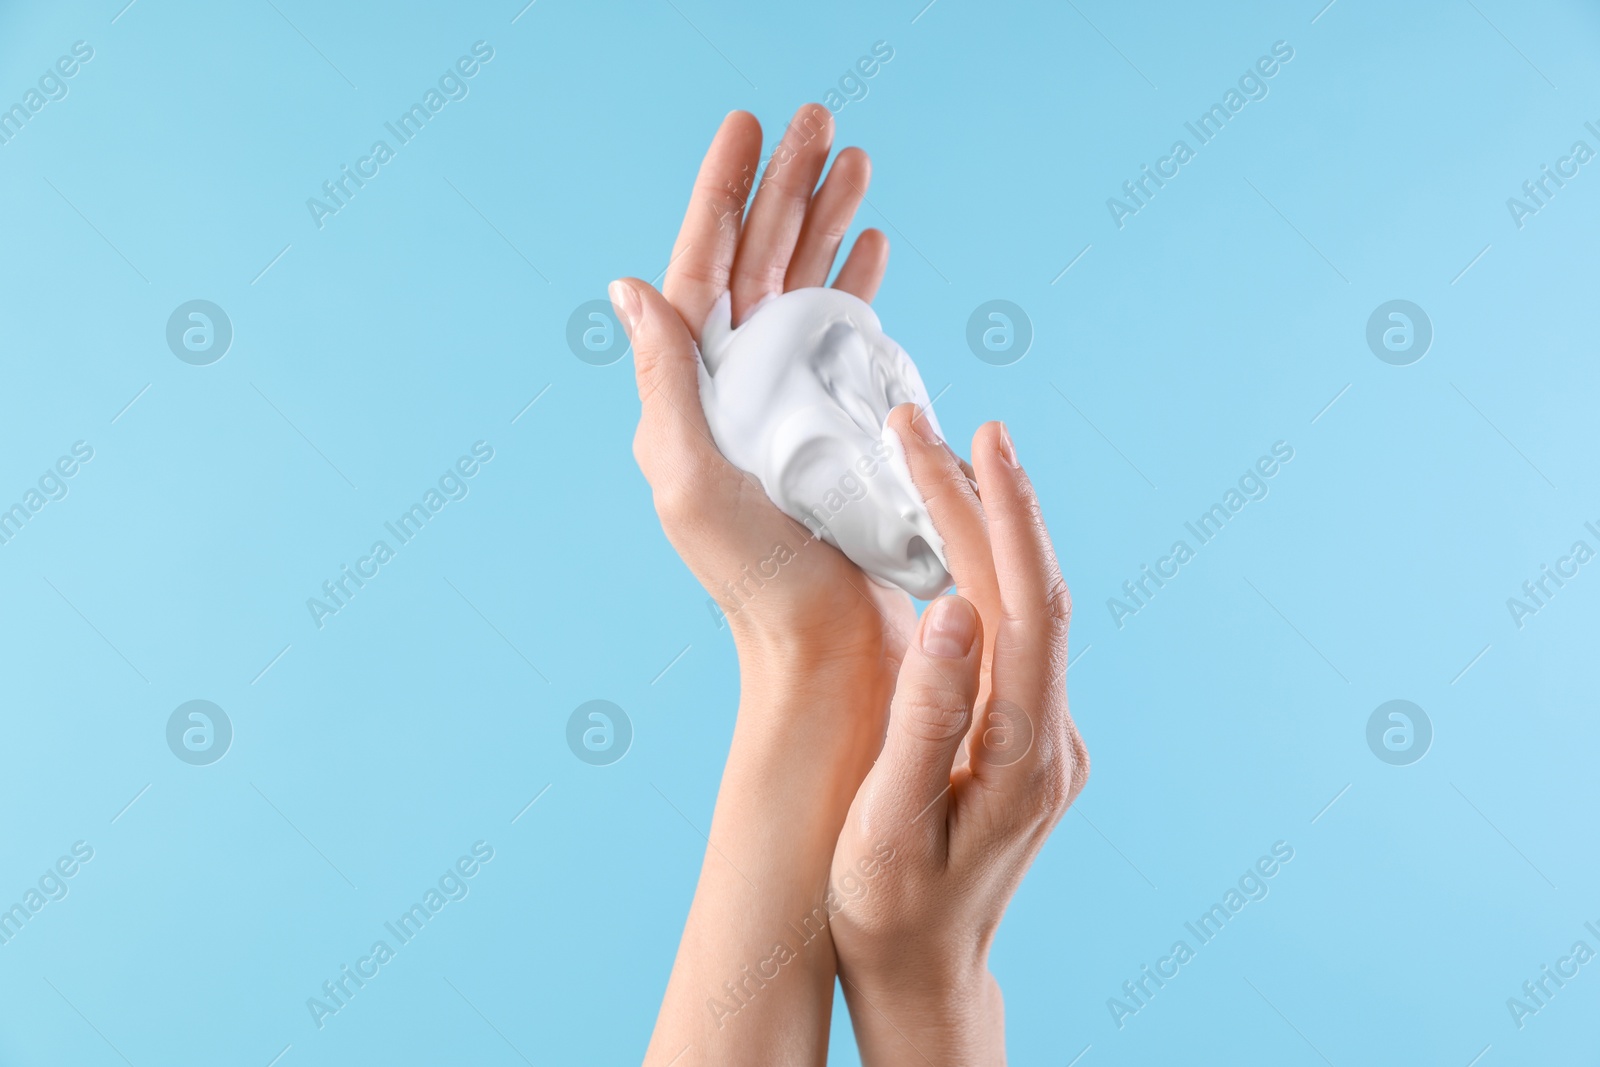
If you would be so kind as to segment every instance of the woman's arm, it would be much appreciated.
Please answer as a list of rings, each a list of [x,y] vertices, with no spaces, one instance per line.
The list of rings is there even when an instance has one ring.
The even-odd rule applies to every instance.
[[[869,678],[858,678],[863,690],[840,684],[847,674],[820,663],[812,673],[796,661],[777,671],[744,672],[744,691],[698,886],[646,1060],[646,1064],[824,1064],[836,969],[829,926],[828,868],[851,796],[865,771],[877,738],[864,736],[875,719],[856,713],[862,700],[888,700]]]
[[[869,581],[849,560],[773,507],[757,479],[728,465],[712,441],[700,403],[695,335],[719,295],[731,289],[736,318],[769,294],[826,283],[844,233],[864,193],[870,168],[864,152],[846,148],[819,189],[817,185],[831,148],[832,120],[826,109],[810,104],[793,119],[746,216],[743,209],[760,153],[760,128],[749,114],[728,115],[706,155],[661,293],[636,278],[613,283],[612,301],[632,343],[642,407],[633,452],[650,485],[664,531],[688,566],[724,609],[740,656],[740,706],[699,881],[645,1063],[650,1064],[816,1064],[825,1061],[835,967],[830,934],[829,863],[847,810],[881,737],[893,680],[912,619],[909,599]],[[888,248],[881,234],[868,230],[859,238],[834,285],[869,300],[880,282]],[[764,582],[752,592],[747,578],[760,567]],[[761,565],[775,557],[780,562],[772,578]]]

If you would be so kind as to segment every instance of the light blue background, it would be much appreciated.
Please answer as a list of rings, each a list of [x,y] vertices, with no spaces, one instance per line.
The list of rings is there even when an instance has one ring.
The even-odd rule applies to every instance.
[[[1599,15],[1579,2],[1114,4],[826,3],[779,9],[693,0],[367,5],[100,0],[0,7],[0,100],[9,105],[79,39],[95,56],[1,153],[0,499],[9,506],[77,439],[96,455],[0,554],[4,746],[0,903],[10,904],[79,839],[96,855],[0,953],[0,1064],[628,1063],[643,1052],[695,882],[737,692],[733,647],[660,532],[629,450],[637,408],[630,360],[592,367],[567,348],[567,316],[614,277],[662,270],[702,151],[727,109],[751,108],[771,132],[883,40],[895,56],[839,114],[837,143],[866,146],[876,171],[859,223],[884,228],[896,249],[877,307],[918,362],[953,437],[1003,417],[1038,485],[1076,602],[1071,705],[1094,756],[1094,779],[1013,900],[994,951],[1014,1063],[1553,1064],[1593,1055],[1600,963],[1591,964],[1519,1031],[1505,1002],[1600,920],[1595,695],[1600,569],[1591,564],[1519,631],[1505,602],[1599,520],[1594,242],[1600,220],[1600,163],[1590,165],[1519,231],[1504,203],[1600,119]],[[320,632],[304,603],[479,439],[496,450],[470,487]],[[495,59],[322,230],[304,204],[479,39]],[[496,857],[320,1032],[304,1004],[479,839]],[[1152,602],[1118,630],[1105,604],[1279,439],[1295,458]],[[1121,231],[1104,203],[1281,39],[1295,58]],[[1107,1002],[1279,839],[1296,858],[1120,1031]],[[637,731],[631,752],[608,768],[580,764],[563,741],[568,714],[594,697],[625,707]],[[1363,340],[1368,314],[1393,297],[1420,303],[1436,328],[1431,352],[1407,368],[1380,363]],[[194,297],[223,305],[236,329],[231,352],[209,368],[180,363],[163,339],[171,310]],[[990,367],[965,347],[967,315],[994,297],[1024,306],[1037,336],[1020,363]],[[221,763],[189,767],[166,748],[168,714],[195,697],[226,708],[237,735]],[[1392,697],[1422,705],[1436,733],[1421,763],[1389,767],[1366,747],[1367,716]],[[857,1062],[841,1006],[832,1059]]]

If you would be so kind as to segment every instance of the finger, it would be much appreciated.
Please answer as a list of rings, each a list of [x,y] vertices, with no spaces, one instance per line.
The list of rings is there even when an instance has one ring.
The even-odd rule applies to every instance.
[[[902,827],[916,839],[943,841],[953,764],[968,728],[977,691],[982,645],[982,622],[972,604],[955,595],[938,598],[929,605],[919,622],[915,644],[906,654],[897,679],[884,746],[870,775],[872,811],[889,826]]]
[[[875,296],[885,272],[889,255],[889,241],[880,230],[866,229],[859,234],[833,284],[834,288],[848,292],[869,303]]]
[[[1018,812],[1061,808],[1074,795],[1087,766],[1079,766],[1080,743],[1068,712],[1064,687],[1071,602],[1033,487],[1017,460],[1015,447],[1003,425],[989,422],[975,436],[972,456],[982,490],[1001,601],[999,629],[994,642],[990,709],[1006,720],[997,727],[1012,731],[1006,737],[1012,747],[1003,752],[983,747],[973,755],[973,775],[1007,793]]]
[[[986,647],[981,661],[979,699],[980,707],[987,705],[991,692],[992,657],[995,635],[1000,631],[1001,599],[983,509],[973,482],[957,456],[937,434],[928,415],[909,403],[892,410],[888,422],[899,438],[909,472],[941,538],[946,565],[955,581],[957,592],[977,608],[983,621]],[[967,765],[971,753],[989,737],[987,722],[974,723],[968,751],[961,755],[959,766]]]
[[[733,111],[724,119],[703,160],[664,279],[663,292],[682,317],[695,340],[716,298],[727,290],[741,230],[745,205],[754,180],[761,147],[761,131],[758,121],[746,111]]]
[[[963,473],[967,477],[975,495],[981,500],[981,493],[977,483],[975,470],[969,462],[958,455],[951,449],[951,454]],[[949,448],[948,443],[945,448]]]
[[[733,322],[737,326],[763,298],[783,292],[784,279],[815,188],[831,148],[834,125],[830,111],[820,105],[808,104],[798,109],[772,156],[757,190],[734,259],[731,285]]]
[[[899,438],[909,473],[944,544],[946,563],[961,595],[973,603],[987,621],[991,636],[998,619],[1000,599],[993,557],[981,504],[958,458],[936,432],[929,417],[908,402],[891,411],[887,422]]]
[[[869,183],[871,166],[867,152],[851,146],[841,151],[835,159],[823,184],[812,199],[789,266],[784,286],[784,290],[825,285],[844,235],[847,231]]]
[[[696,347],[682,318],[664,296],[647,283],[634,277],[614,281],[609,289],[613,306],[631,341],[642,413],[633,448],[641,469],[660,500],[664,493],[686,493],[720,461],[701,407]]]

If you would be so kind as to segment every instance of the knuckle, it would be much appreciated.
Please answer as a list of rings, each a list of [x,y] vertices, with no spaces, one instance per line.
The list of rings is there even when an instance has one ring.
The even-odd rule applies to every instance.
[[[1068,804],[1082,793],[1089,779],[1091,768],[1090,755],[1079,731],[1074,727],[1072,731],[1072,771]]]
[[[1089,772],[1088,751],[1074,728],[1066,743],[1043,752],[1028,776],[1028,793],[1036,799],[1033,812],[1041,822],[1052,824],[1066,812],[1086,784]]]
[[[966,695],[954,689],[931,685],[923,685],[916,688],[908,697],[903,706],[902,719],[905,729],[921,741],[945,743],[962,736],[970,723],[971,701]]]
[[[1052,567],[1042,590],[1036,593],[1031,591],[1011,602],[1002,599],[1000,614],[1002,621],[1013,626],[1022,634],[1036,632],[1033,628],[1041,626],[1051,644],[1057,646],[1057,651],[1063,651],[1072,615],[1072,597],[1066,581],[1057,568]]]
[[[659,388],[669,353],[636,330],[634,335],[628,338],[633,350],[634,368],[642,403],[647,404],[656,399],[654,395]]]
[[[662,433],[659,419],[647,411],[636,428],[632,445],[632,453],[637,465],[652,488],[658,495],[668,480],[665,476],[666,470],[663,462]]]
[[[1064,631],[1071,618],[1072,610],[1072,599],[1069,587],[1058,569],[1053,568],[1045,589],[1045,612],[1053,626],[1058,626]]]
[[[647,433],[642,421],[640,425],[636,430],[633,440],[632,451],[636,464],[654,489],[655,479],[653,475],[655,452],[652,441],[653,436]]]
[[[677,527],[690,522],[699,512],[698,502],[691,486],[679,478],[659,479],[659,484],[652,483],[654,505],[658,515],[664,526]]]
[[[908,463],[913,469],[913,475],[929,509],[956,514],[962,509],[981,516],[981,506],[971,485],[961,473],[957,459],[943,446],[927,446],[937,450],[937,454],[931,457],[916,454],[908,448]],[[908,434],[900,433],[903,441]]]
[[[825,247],[835,249],[841,244],[844,237],[848,233],[850,220],[846,218],[831,219],[816,228],[815,233]]]
[[[997,523],[1013,528],[1018,536],[1029,540],[1048,539],[1042,506],[1037,497],[1027,486],[1000,491],[1000,506],[995,509],[994,519]]]
[[[784,257],[781,261],[768,263],[753,271],[742,271],[735,284],[738,288],[762,295],[782,293],[789,264],[789,257]]]
[[[1045,639],[1048,657],[1054,662],[1067,663],[1068,641],[1072,612],[1072,598],[1066,582],[1057,569],[1053,566],[1045,586],[1042,603],[1037,617]]]
[[[1040,813],[1047,818],[1054,819],[1066,811],[1071,799],[1072,766],[1070,757],[1064,758],[1062,753],[1054,753],[1041,761],[1035,775],[1035,791],[1039,799]]]
[[[745,204],[754,181],[754,175],[747,163],[741,170],[738,181],[726,180],[721,181],[703,180],[697,184],[697,195],[720,220],[730,215],[737,219],[742,216]]]
[[[707,261],[694,257],[685,256],[684,261],[673,267],[675,280],[687,281],[707,288],[714,293],[727,288],[731,274],[730,267],[719,259]],[[737,227],[740,218],[738,211],[718,216],[719,226]]]

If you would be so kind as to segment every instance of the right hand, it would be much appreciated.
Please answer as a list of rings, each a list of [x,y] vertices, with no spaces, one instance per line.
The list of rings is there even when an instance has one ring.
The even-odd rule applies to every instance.
[[[842,980],[865,1064],[1003,1064],[1003,1007],[986,959],[1008,901],[1047,837],[1087,781],[1089,755],[1068,711],[1065,687],[1070,600],[1035,495],[1003,426],[992,422],[979,429],[971,449],[982,505],[949,448],[909,428],[910,412],[899,408],[890,418],[905,443],[908,465],[943,539],[959,592],[928,605],[899,672],[882,752],[857,793],[834,853],[831,886],[845,904],[830,924]]]

